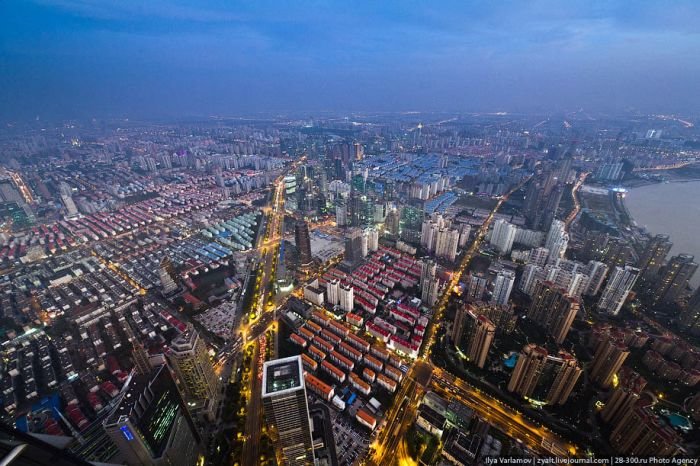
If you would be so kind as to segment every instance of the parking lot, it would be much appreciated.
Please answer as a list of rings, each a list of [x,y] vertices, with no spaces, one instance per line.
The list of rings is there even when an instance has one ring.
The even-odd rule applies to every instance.
[[[365,456],[370,442],[369,433],[367,429],[357,423],[354,419],[349,417],[346,413],[340,413],[335,410],[331,410],[331,416],[333,423],[333,430],[336,446],[336,452],[339,466],[349,466],[358,463],[358,459]]]

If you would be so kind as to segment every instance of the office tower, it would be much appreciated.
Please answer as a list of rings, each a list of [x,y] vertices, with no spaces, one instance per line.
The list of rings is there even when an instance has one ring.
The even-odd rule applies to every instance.
[[[280,451],[285,465],[293,466],[314,464],[314,456],[311,421],[309,415],[301,356],[290,357],[264,362],[263,367],[262,396],[265,418],[278,450]]]
[[[456,258],[459,239],[459,234],[458,230],[445,228],[444,227],[438,230],[435,251],[436,256],[448,259],[449,261],[454,262]]]
[[[344,263],[351,267],[353,267],[361,262],[363,258],[362,253],[362,230],[358,228],[353,228],[348,231],[345,240],[345,248]]]
[[[575,358],[562,350],[555,356],[548,355],[547,350],[534,344],[527,344],[521,352],[508,384],[508,391],[513,392],[521,396],[541,401],[554,405],[561,405],[566,402],[582,372]]]
[[[545,248],[549,250],[550,254],[549,255],[548,262],[554,262],[558,259],[563,258],[567,248],[569,239],[568,235],[565,230],[565,223],[559,220],[553,220],[547,235],[545,242]]]
[[[532,302],[528,312],[528,317],[546,329],[558,345],[563,342],[575,318],[580,306],[579,300],[568,295],[565,290],[558,288],[551,282],[546,281],[536,283],[534,289]]]
[[[400,231],[400,216],[398,210],[392,208],[387,214],[384,224],[385,230],[385,234],[393,238],[398,238]]]
[[[671,258],[668,263],[662,270],[661,277],[652,297],[654,304],[669,304],[684,296],[689,286],[688,282],[698,268],[698,264],[694,262],[694,256],[687,254],[681,254]]]
[[[178,289],[178,286],[176,282],[176,275],[174,267],[169,257],[165,256],[161,261],[159,269],[159,277],[161,286],[161,290],[164,295],[166,295],[171,293]]]
[[[216,419],[220,395],[219,379],[215,372],[204,341],[190,324],[185,331],[171,342],[167,356],[171,366],[176,375],[185,398],[193,413],[201,413],[211,420]]]
[[[615,427],[610,436],[610,443],[618,453],[636,457],[647,457],[666,458],[675,456],[681,453],[682,449],[680,445],[681,438],[669,424],[660,420],[650,407],[637,406],[625,415]]]
[[[452,337],[456,347],[464,351],[469,361],[473,362],[478,368],[483,368],[487,358],[489,349],[495,335],[496,330],[496,326],[486,315],[473,313],[473,307],[466,306],[458,309],[452,331]]]
[[[340,300],[340,283],[338,279],[332,279],[327,282],[326,288],[326,298],[329,304],[333,306],[339,304]]]
[[[593,296],[597,295],[608,273],[608,266],[601,262],[592,260],[588,262],[586,273],[589,278],[587,286],[583,294],[589,296]]]
[[[502,219],[499,219],[494,222],[494,226],[489,241],[490,245],[494,247],[500,254],[507,254],[511,251],[515,237],[517,227]]]
[[[641,255],[638,262],[640,274],[645,280],[652,279],[657,276],[666,258],[672,247],[672,243],[668,235],[659,234],[650,239]]]
[[[527,264],[535,265],[540,267],[544,267],[546,263],[547,259],[549,255],[549,250],[543,247],[539,247],[530,250],[529,256],[527,262]]]
[[[617,267],[614,268],[597,304],[598,309],[603,312],[613,315],[617,315],[634,285],[639,274],[639,270],[631,266],[627,266],[623,268]]]
[[[615,387],[601,412],[601,416],[604,422],[615,425],[619,423],[621,419],[633,409],[646,385],[646,380],[636,372],[627,367],[622,367],[618,375],[619,384]]]
[[[299,262],[302,267],[306,267],[312,264],[313,260],[311,250],[310,235],[307,221],[299,221],[295,223],[295,241],[299,254]]]
[[[624,333],[619,332],[610,333],[599,342],[595,350],[590,373],[590,378],[596,383],[604,388],[610,387],[613,382],[613,378],[618,372],[629,354],[629,351],[624,339]]]
[[[103,422],[103,427],[109,437],[119,450],[120,461],[130,466],[155,465],[177,465],[186,466],[196,464],[200,456],[199,437],[182,398],[166,366],[162,365],[148,374],[137,374],[132,377],[113,411]]]
[[[422,209],[409,205],[404,205],[401,210],[400,227],[400,236],[402,240],[413,243],[416,243],[420,242],[421,236],[421,225],[424,215]]]
[[[347,207],[344,200],[337,200],[335,208],[336,218],[336,222],[337,226],[342,227],[348,225],[348,218]]]
[[[339,289],[339,303],[342,310],[348,312],[352,312],[354,305],[354,289],[351,285],[347,284],[340,284]]]
[[[541,218],[541,225],[551,225],[552,221],[555,219],[564,190],[564,186],[562,183],[558,183],[553,187],[544,203],[544,208],[542,212],[538,212],[538,218]]]
[[[515,278],[515,274],[513,271],[504,269],[498,272],[494,285],[494,290],[490,302],[496,304],[503,305],[507,304],[512,290]]]
[[[439,283],[436,274],[437,267],[435,261],[428,259],[421,261],[421,275],[420,280],[421,296],[421,300],[429,306],[433,306],[438,300]]]

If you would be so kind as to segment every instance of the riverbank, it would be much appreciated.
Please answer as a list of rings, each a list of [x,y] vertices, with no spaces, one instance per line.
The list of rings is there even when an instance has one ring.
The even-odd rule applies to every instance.
[[[618,206],[627,216],[632,226],[638,230],[652,235],[661,234],[669,235],[673,246],[668,256],[685,253],[690,254],[700,259],[700,241],[696,235],[700,228],[700,179],[692,179],[686,178],[665,183],[658,183],[637,187],[629,190]],[[696,275],[690,282],[694,286],[700,285],[700,274]]]

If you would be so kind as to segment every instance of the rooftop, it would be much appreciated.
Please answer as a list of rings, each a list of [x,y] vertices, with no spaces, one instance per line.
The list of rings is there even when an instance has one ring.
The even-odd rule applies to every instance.
[[[298,388],[302,386],[303,380],[303,372],[301,359],[300,355],[291,357],[265,362],[263,368],[263,397]]]

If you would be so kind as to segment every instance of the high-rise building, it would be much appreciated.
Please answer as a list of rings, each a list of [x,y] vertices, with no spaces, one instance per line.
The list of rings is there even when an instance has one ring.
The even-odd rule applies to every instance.
[[[630,266],[627,266],[623,268],[615,267],[602,293],[597,305],[598,309],[612,315],[617,315],[633,287],[637,279],[640,270]]]
[[[578,299],[568,295],[565,290],[557,287],[551,282],[547,281],[542,281],[535,285],[532,302],[528,312],[528,317],[546,329],[558,345],[564,341],[580,307]]]
[[[680,254],[671,258],[666,266],[662,269],[661,278],[653,294],[652,298],[655,305],[660,304],[670,304],[683,297],[686,293],[688,289],[690,279],[698,268],[698,264],[694,262],[694,256],[687,254]]]
[[[499,271],[494,282],[494,290],[490,301],[495,304],[503,305],[507,304],[512,290],[515,279],[515,273],[510,270],[504,269]]]
[[[481,301],[485,292],[487,283],[487,279],[485,277],[475,274],[469,274],[467,282],[467,288],[466,292],[465,299],[469,302]]]
[[[336,221],[337,226],[342,227],[348,225],[348,219],[347,206],[344,200],[338,200],[335,205]]]
[[[700,287],[698,287],[688,300],[680,314],[679,323],[682,327],[690,331],[695,334],[700,330]]]
[[[568,246],[569,237],[565,229],[565,223],[560,220],[553,220],[545,240],[545,248],[549,250],[550,253],[548,258],[548,262],[554,262],[558,259],[563,258]]]
[[[542,247],[537,247],[539,248],[534,248],[530,250],[529,256],[527,262],[528,265],[535,265],[539,267],[543,267],[546,265],[547,259],[549,255],[549,249]]]
[[[350,285],[341,283],[339,287],[339,301],[340,307],[343,311],[350,312],[353,310],[354,304],[354,288]]]
[[[452,337],[456,347],[464,351],[469,361],[473,362],[478,368],[483,368],[487,358],[489,349],[495,335],[496,327],[490,319],[482,314],[477,314],[473,312],[473,307],[466,306],[458,309],[452,331]]]
[[[586,273],[589,278],[587,286],[583,294],[589,296],[593,296],[597,295],[607,275],[609,269],[607,265],[601,262],[593,260],[588,261]]]
[[[174,267],[169,257],[165,256],[161,261],[159,269],[159,277],[160,281],[161,289],[164,295],[168,295],[178,289],[178,286],[176,282],[176,275]]]
[[[314,464],[314,453],[312,437],[312,428],[308,408],[301,356],[293,356],[286,358],[268,361],[263,364],[262,396],[265,418],[277,448],[281,453],[285,465],[293,466]]]
[[[599,342],[595,350],[590,373],[591,379],[603,388],[607,388],[611,386],[615,377],[629,354],[629,351],[625,343],[623,332],[617,333],[610,333]]]
[[[646,457],[667,458],[675,456],[681,453],[680,436],[668,423],[660,420],[650,407],[637,406],[625,415],[616,425],[610,436],[610,443],[618,453],[638,457]]]
[[[385,234],[393,238],[398,238],[400,231],[400,217],[399,213],[397,209],[392,209],[387,213],[384,224],[384,228]]]
[[[502,219],[499,219],[494,222],[494,226],[489,241],[490,245],[494,247],[499,253],[504,254],[510,253],[515,238],[517,227]]]
[[[312,264],[313,260],[311,248],[309,228],[307,221],[299,221],[295,223],[295,240],[296,246],[299,252],[299,263],[303,268]]]
[[[351,228],[347,233],[345,240],[345,250],[344,261],[348,266],[353,267],[360,263],[363,259],[362,250],[362,230],[358,228]]]
[[[523,397],[534,399],[553,405],[561,405],[566,402],[582,372],[576,359],[568,353],[561,351],[555,356],[548,354],[547,350],[534,344],[529,344],[524,347],[519,356],[508,385],[508,391],[513,392]]]
[[[328,303],[334,306],[340,303],[340,283],[338,279],[332,279],[327,282],[326,289],[326,296]]]
[[[421,262],[421,275],[420,279],[421,295],[421,300],[429,306],[433,306],[437,301],[438,298],[439,284],[436,274],[437,266],[433,260],[427,259]]]
[[[437,239],[435,249],[435,253],[437,257],[445,258],[453,263],[456,259],[459,240],[459,231],[455,229],[450,229],[442,227],[437,233]]]
[[[367,251],[372,252],[377,251],[379,247],[379,234],[376,228],[369,228],[363,231],[363,235],[367,240]]]
[[[604,422],[615,425],[626,415],[633,409],[646,385],[646,380],[636,372],[627,367],[622,367],[618,375],[619,384],[615,387],[601,412],[601,416]]]
[[[112,412],[102,423],[107,434],[119,450],[119,461],[131,466],[154,465],[195,465],[200,457],[200,439],[184,402],[166,366],[162,365],[147,374],[137,374],[128,380],[126,389],[119,395],[120,399]]]
[[[193,413],[202,413],[209,419],[215,419],[220,398],[220,388],[219,379],[215,372],[204,341],[190,324],[185,331],[172,341],[167,356],[170,364],[176,376],[183,393],[185,400]]]
[[[650,239],[640,257],[638,262],[640,274],[645,280],[652,279],[657,276],[666,258],[672,247],[672,243],[668,235],[659,234]]]

